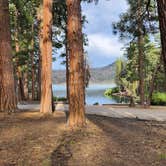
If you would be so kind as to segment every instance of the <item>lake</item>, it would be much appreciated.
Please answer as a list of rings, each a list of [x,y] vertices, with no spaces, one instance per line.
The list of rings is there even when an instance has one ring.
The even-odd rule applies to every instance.
[[[113,104],[120,103],[122,102],[116,99],[110,98],[105,97],[104,94],[105,90],[110,88],[115,87],[115,84],[100,84],[102,85],[96,84],[90,84],[88,88],[86,90],[86,104],[88,105],[92,105],[96,103],[103,104]],[[66,97],[66,86],[64,85],[53,85],[53,92],[54,96],[61,97]]]

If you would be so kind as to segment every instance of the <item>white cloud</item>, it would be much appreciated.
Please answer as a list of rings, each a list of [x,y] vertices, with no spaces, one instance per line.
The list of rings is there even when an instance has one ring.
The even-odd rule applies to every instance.
[[[88,29],[92,32],[93,31],[97,32],[99,30],[97,25],[101,25],[102,23],[103,28],[108,28],[108,26],[111,30],[111,23],[115,21],[119,20],[119,14],[125,12],[128,6],[127,5],[126,0],[108,0],[110,1],[104,0],[99,0],[98,4],[96,6],[94,3],[86,4],[88,3],[83,3],[82,6],[83,14],[86,15],[89,22],[89,26],[92,26]]]
[[[88,36],[89,42],[89,46],[85,48],[88,52],[88,54],[89,60],[93,67],[105,66],[106,65],[115,61],[117,57],[122,56],[124,52],[120,50],[123,46],[123,44],[118,41],[118,37],[113,35],[112,32],[112,22],[118,21],[119,19],[119,15],[127,10],[127,5],[126,0],[99,0],[99,2],[96,6],[95,3],[82,3],[82,11],[84,15],[86,15],[87,19],[89,23],[85,25],[85,29],[83,30]],[[61,59],[58,59],[58,61],[54,63],[54,68],[62,68],[62,66],[58,64],[60,63]]]
[[[114,36],[112,33],[112,23],[118,21],[119,19],[119,15],[124,12],[125,12],[128,6],[127,5],[126,0],[99,0],[99,2],[96,6],[94,3],[86,4],[88,3],[82,3],[82,8],[83,14],[85,14],[89,23],[87,24],[86,25],[84,30],[83,30],[88,36],[89,42],[89,46],[85,48],[88,52],[89,58],[93,65],[94,66],[101,66],[105,64],[105,65],[116,60],[116,58],[122,56],[124,51],[120,50],[123,48],[123,44],[119,42],[118,37],[119,36]]]
[[[96,53],[102,55],[100,56],[109,57],[119,57],[123,55],[123,51],[120,49],[124,46],[117,40],[118,39],[112,36],[106,36],[105,34],[99,33],[95,33],[97,34],[92,34],[88,35],[89,43],[89,47],[88,45],[87,49],[90,55]]]

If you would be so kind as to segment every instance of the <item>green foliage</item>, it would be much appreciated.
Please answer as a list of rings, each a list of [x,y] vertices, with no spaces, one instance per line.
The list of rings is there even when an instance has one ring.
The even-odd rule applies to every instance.
[[[115,83],[120,87],[122,83],[121,82],[121,77],[120,79],[121,75],[121,74],[124,69],[124,61],[120,58],[118,59],[117,59],[115,63],[116,63],[116,72],[115,79]]]
[[[130,40],[134,41],[139,35],[139,30],[138,25],[139,27],[139,21],[140,17],[143,21],[143,27],[142,29],[144,34],[154,33],[158,32],[158,24],[156,24],[156,22],[158,19],[157,15],[156,14],[156,4],[154,0],[151,0],[147,11],[147,5],[149,1],[150,0],[142,0],[141,5],[142,3],[141,10],[141,16],[139,16],[138,15],[140,9],[139,6],[138,1],[128,0],[127,0],[129,7],[128,11],[120,15],[120,21],[115,23],[113,23],[113,30],[114,34],[120,33],[119,34],[120,39]]]
[[[129,94],[135,97],[141,95],[139,89],[140,88],[144,89],[144,96],[148,97],[151,83],[155,69],[160,60],[160,43],[153,40],[153,38],[157,39],[156,38],[155,34],[159,32],[158,21],[158,17],[156,13],[156,3],[154,0],[148,1],[150,0],[143,0],[139,1],[127,0],[129,6],[128,11],[120,15],[120,21],[113,23],[113,30],[114,34],[118,33],[119,37],[123,42],[127,43],[125,46],[126,52],[125,50],[125,54],[127,61],[124,69],[120,72],[120,64],[117,64],[117,69],[116,81],[117,85],[121,85]],[[140,80],[145,83],[139,85]],[[141,38],[143,38],[142,43],[139,42]],[[143,58],[143,61],[140,59],[139,58]]]
[[[107,89],[104,93],[104,95],[108,97],[112,96],[112,94],[117,93],[121,92],[120,91],[119,87],[115,87],[113,88]]]
[[[166,105],[166,93],[156,92],[157,93],[153,93],[152,97],[152,101],[151,104],[154,105]]]
[[[58,97],[54,96],[53,99],[53,101],[60,102],[58,101],[66,102],[67,100],[67,98],[63,97]]]
[[[166,153],[161,153],[159,156],[160,159],[162,160],[166,160]]]
[[[99,105],[99,103],[97,102],[92,105]]]

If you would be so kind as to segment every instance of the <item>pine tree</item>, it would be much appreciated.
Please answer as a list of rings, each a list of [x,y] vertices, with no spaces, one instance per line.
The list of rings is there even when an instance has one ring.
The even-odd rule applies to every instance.
[[[158,28],[156,25],[157,20],[155,12],[155,8],[153,4],[155,2],[151,1],[149,5],[149,4],[149,0],[137,0],[139,1],[128,0],[129,6],[129,8],[127,12],[126,12],[120,16],[120,21],[114,24],[113,23],[114,31],[115,33],[119,32],[121,40],[122,39],[128,40],[131,42],[129,43],[135,42],[137,43],[138,51],[138,69],[139,75],[138,73],[139,79],[139,88],[140,104],[144,106],[145,100],[145,63],[144,65],[145,58],[144,47],[145,49],[145,44],[144,40],[147,34],[152,34],[156,33]],[[149,10],[147,11],[147,6],[148,4],[149,6]]]
[[[79,126],[83,126],[85,123],[85,109],[84,102],[85,104],[84,97],[85,92],[84,85],[84,66],[83,45],[83,36],[82,32],[81,15],[81,4],[80,6],[81,1],[79,0],[68,0],[66,1],[67,7],[67,17],[68,15],[67,22],[67,38],[69,50],[70,65],[69,72],[69,85],[70,89],[69,94],[69,117],[68,122],[70,127]]]
[[[160,27],[161,41],[162,49],[162,53],[163,59],[165,66],[165,76],[166,74],[166,1],[164,0],[157,0],[158,10],[159,21]]]
[[[14,77],[13,73],[12,56],[11,40],[10,25],[9,9],[9,5],[7,0],[0,0],[0,27],[1,25],[0,32],[0,111],[15,111],[17,107],[15,89]]]
[[[144,60],[145,59],[144,56],[144,39],[143,24],[143,20],[142,15],[143,11],[142,7],[141,3],[142,5],[142,0],[138,0],[138,7],[137,5],[138,17],[137,15],[138,19],[137,23],[138,27],[138,45],[139,59],[138,57],[139,61],[139,83],[140,99],[140,104],[143,105],[144,105],[145,100],[144,87]]]
[[[41,105],[40,112],[46,114],[51,114],[52,112],[52,5],[53,1],[51,0],[44,0],[43,3],[43,18],[42,37],[42,47],[41,51],[42,59],[41,82]]]

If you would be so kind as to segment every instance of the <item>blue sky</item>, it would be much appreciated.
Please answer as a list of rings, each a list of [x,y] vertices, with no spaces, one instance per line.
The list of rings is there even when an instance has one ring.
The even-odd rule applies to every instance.
[[[98,4],[96,5],[93,3],[88,4],[86,3],[82,3],[82,11],[84,15],[86,15],[88,22],[83,30],[88,36],[89,44],[85,49],[88,53],[88,61],[91,67],[99,67],[107,65],[112,63],[119,57],[123,55],[123,51],[122,50],[123,45],[124,44],[119,41],[118,36],[114,36],[112,33],[112,22],[120,20],[119,19],[119,15],[123,12],[125,12],[127,8],[127,4],[125,0],[99,0]],[[61,65],[60,64],[60,59],[58,59],[57,62],[54,62],[53,67],[55,69],[62,69],[65,67]]]

